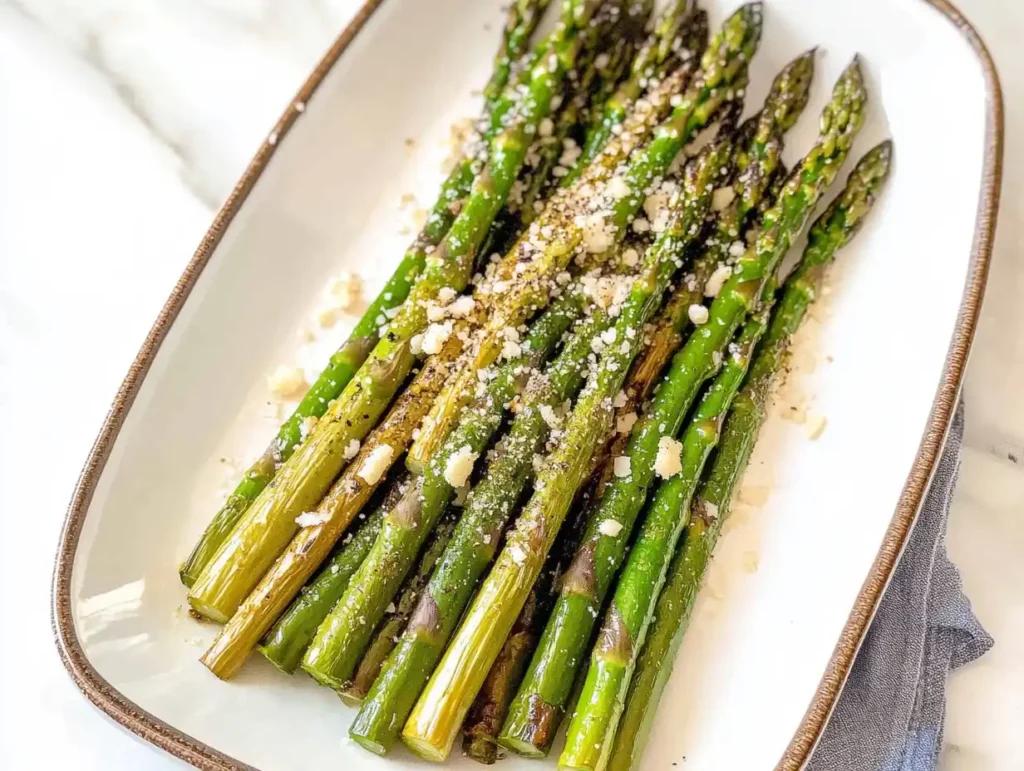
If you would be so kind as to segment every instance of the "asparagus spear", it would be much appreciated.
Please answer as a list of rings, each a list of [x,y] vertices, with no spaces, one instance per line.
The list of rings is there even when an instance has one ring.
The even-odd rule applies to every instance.
[[[407,483],[407,474],[402,474],[390,487],[381,505],[368,515],[355,533],[325,563],[316,577],[307,584],[266,636],[258,650],[277,668],[288,674],[294,673],[321,623],[341,597],[350,579],[368,554],[382,527],[385,515],[398,501]]]
[[[385,421],[371,435],[356,457],[318,507],[316,513],[320,523],[302,530],[221,632],[203,658],[203,662],[220,677],[230,677],[244,662],[250,648],[282,611],[301,585],[323,560],[343,529],[338,522],[347,523],[366,502],[394,455],[402,453],[409,437],[408,425],[417,425],[429,407],[429,397],[438,391],[446,375],[450,356],[438,355],[430,358],[421,372],[396,402]],[[537,322],[538,338],[531,341],[536,347],[525,356],[548,352],[581,309],[583,300],[578,292],[568,292]],[[458,338],[449,338],[445,345],[460,345]],[[383,452],[386,463],[373,465]],[[406,494],[419,485],[414,483],[407,486]],[[324,534],[332,525],[335,531]]]
[[[745,322],[722,368],[703,397],[683,434],[678,459],[681,468],[659,485],[646,518],[617,583],[592,653],[586,679],[568,728],[566,745],[559,760],[559,768],[595,771],[606,763],[619,713],[618,709],[628,684],[637,645],[642,644],[652,609],[679,537],[689,518],[689,502],[707,458],[716,445],[722,423],[747,371],[753,349],[766,330],[774,297],[775,281],[769,280],[765,286],[762,307]],[[674,378],[689,379],[687,368],[673,366],[661,388],[668,390]]]
[[[550,429],[547,421],[566,399],[572,398],[583,384],[594,337],[608,327],[608,315],[597,308],[589,318],[580,323],[557,358],[549,366],[541,377],[534,379],[525,390],[524,403],[501,446],[500,453],[490,465],[483,479],[471,492],[453,538],[437,566],[407,628],[349,731],[351,736],[364,747],[380,754],[390,749],[421,690],[441,654],[482,573],[492,561],[503,530],[533,472],[533,457],[542,450]]]
[[[495,58],[491,76],[484,89],[485,110],[492,111],[502,96],[506,86],[510,80],[513,67],[523,56],[526,51],[533,33],[551,0],[514,0],[509,6],[501,43]]]
[[[470,709],[463,727],[464,735],[463,746],[464,752],[478,762],[491,763],[497,756],[497,736],[507,716],[510,703],[524,675],[531,656],[536,646],[555,599],[555,587],[577,547],[584,522],[586,507],[576,504],[570,520],[565,523],[538,581],[534,585],[511,631]]]
[[[415,431],[449,375],[449,370],[478,321],[472,315],[469,323],[457,324],[437,354],[430,356],[422,370],[392,406],[386,418],[363,443],[354,461],[349,465],[316,510],[321,524],[301,530],[243,603],[201,660],[219,676],[230,677],[242,664],[249,651],[326,556],[348,524],[366,502],[388,465],[405,451]],[[567,202],[592,190],[592,185],[606,177],[640,142],[667,108],[670,94],[688,77],[688,67],[677,70],[638,104],[621,132],[583,178],[579,189],[565,190],[562,205],[551,207],[557,212],[548,219],[557,226],[565,215]],[[539,291],[538,268],[554,279],[551,263],[533,259],[531,240],[498,263],[497,279],[477,288],[477,308],[498,291],[498,283],[520,288],[503,296],[504,301],[523,294],[522,284],[532,285],[528,293],[536,309],[548,303],[548,291]],[[701,125],[718,109],[728,92],[710,89],[690,115],[695,125]],[[531,228],[531,236],[544,234],[548,227],[536,221]],[[512,268],[530,262],[523,273]],[[521,308],[517,311],[521,318],[529,315]],[[549,291],[554,295],[557,282],[553,282]],[[346,453],[358,442],[346,444]]]
[[[654,476],[654,461],[662,436],[675,436],[690,404],[669,382],[661,387],[642,421],[615,440],[603,477],[603,483],[580,547],[561,587],[561,594],[500,736],[500,744],[522,755],[545,756],[560,722],[606,594],[623,559],[628,538]],[[725,263],[753,207],[759,203],[764,189],[763,180],[771,176],[779,162],[782,136],[795,122],[806,103],[813,70],[813,55],[804,55],[785,68],[775,80],[760,115],[740,132],[749,136],[737,153],[738,175],[734,183],[735,199],[721,212],[706,249],[666,308],[666,313],[645,352],[634,367],[617,418],[621,421],[646,399],[646,391],[680,344],[689,318],[689,307],[702,301],[706,284],[718,265]],[[613,470],[618,456],[628,457],[632,475],[616,479]],[[614,522],[620,532],[613,538],[602,532],[606,522]],[[693,391],[693,385],[686,382],[683,394]]]
[[[428,759],[446,758],[465,715],[531,590],[576,493],[590,465],[590,453],[610,427],[613,401],[642,342],[641,330],[659,306],[668,285],[693,237],[698,233],[709,206],[713,186],[732,153],[727,139],[720,139],[706,147],[685,171],[683,191],[673,208],[674,216],[645,256],[640,275],[633,281],[627,298],[622,302],[601,357],[572,413],[563,436],[538,473],[534,493],[470,607],[465,618],[413,710],[403,730],[402,739],[416,753]]]
[[[435,402],[406,462],[413,471],[424,466],[448,433],[475,385],[477,372],[495,360],[501,348],[501,330],[510,323],[517,324],[543,302],[546,289],[544,278],[563,269],[581,243],[587,251],[602,253],[621,238],[646,196],[644,191],[667,172],[682,146],[747,84],[747,65],[759,42],[761,5],[748,3],[728,18],[703,56],[701,74],[693,80],[668,119],[659,126],[652,141],[632,159],[625,172],[612,186],[602,185],[605,196],[591,197],[589,209],[570,211],[549,242],[541,242],[521,283],[498,299],[489,321],[467,365],[462,367]],[[593,190],[613,157],[616,143],[610,145],[569,190]],[[537,250],[532,241],[523,244],[529,254]]]
[[[188,593],[193,609],[212,620],[227,621],[297,532],[295,518],[315,505],[347,462],[346,447],[365,436],[391,402],[416,360],[412,340],[428,327],[428,303],[437,300],[444,290],[461,291],[469,281],[475,253],[520,171],[531,137],[562,87],[566,71],[572,67],[580,46],[579,30],[589,22],[602,0],[567,0],[563,21],[551,36],[545,53],[531,71],[522,96],[502,131],[491,141],[487,165],[474,182],[472,190],[447,234],[427,261],[408,298],[360,370],[321,419],[315,431],[280,469],[275,486],[262,491]]]
[[[885,183],[890,170],[892,146],[887,140],[867,153],[851,174],[844,190],[810,229],[808,246],[796,270],[787,281],[767,334],[760,344],[747,377],[726,419],[718,449],[695,498],[683,545],[673,561],[665,586],[658,598],[651,627],[638,657],[607,766],[610,771],[628,771],[638,768],[660,698],[666,684],[708,561],[765,418],[772,384],[785,369],[790,342],[816,295],[820,276],[838,250],[855,235]]]
[[[536,643],[539,626],[538,621],[540,597],[535,590],[529,596],[507,639],[501,649],[468,713],[464,726],[463,749],[466,755],[479,762],[492,765],[497,759],[497,746],[496,737],[504,719],[504,715],[513,696],[515,687],[524,674],[530,652]]]
[[[216,676],[226,679],[234,675],[242,665],[251,650],[286,609],[305,583],[327,557],[344,530],[368,502],[388,470],[385,461],[404,453],[408,439],[406,423],[422,420],[429,405],[429,400],[439,389],[449,373],[448,363],[460,341],[448,340],[441,355],[429,357],[416,378],[398,398],[384,421],[367,439],[349,465],[312,513],[314,520],[302,527],[281,555],[223,628],[201,660]]]
[[[342,700],[351,706],[357,706],[362,702],[403,630],[438,560],[449,542],[455,527],[456,518],[449,515],[444,517],[430,535],[428,542],[418,560],[415,570],[406,579],[398,594],[398,600],[390,606],[375,632],[373,638],[362,657],[351,681],[340,693]]]
[[[507,546],[498,559],[411,716],[403,735],[414,749],[426,755],[444,757],[468,703],[480,685],[480,668],[487,670],[530,588],[546,552],[582,479],[589,455],[611,420],[611,395],[620,388],[625,374],[617,371],[624,364],[606,353],[593,386],[585,391],[574,412],[562,444],[552,456],[550,467],[556,472],[540,476],[535,494],[521,516]],[[765,227],[754,247],[748,250],[712,305],[709,322],[700,326],[677,356],[682,357],[691,374],[689,387],[680,388],[678,402],[690,405],[700,384],[713,372],[714,364],[747,311],[757,300],[769,275],[774,271],[795,234],[801,230],[811,209],[837,172],[861,123],[865,92],[856,60],[843,74],[824,113],[819,141],[788,181],[777,204],[764,215]],[[625,359],[627,365],[635,354],[635,350]]]
[[[529,373],[541,365],[582,310],[583,296],[581,290],[570,291],[537,321],[522,347],[526,352],[503,365],[473,406],[468,410],[438,457],[433,460],[423,477],[416,479],[389,515],[383,530],[340,601],[321,627],[303,660],[302,667],[321,683],[341,688],[350,678],[370,635],[427,536],[446,509],[456,491],[455,478],[449,468],[463,457],[472,462],[484,450],[499,427],[506,407],[524,386]]]
[[[606,3],[599,11],[593,23],[583,31],[585,41],[575,69],[570,74],[571,94],[553,121],[542,124],[527,157],[527,163],[506,206],[495,220],[480,251],[480,259],[496,254],[505,254],[515,241],[537,216],[544,200],[557,180],[553,177],[567,140],[579,130],[595,100],[603,100],[602,93],[618,81],[628,62],[624,60],[640,35],[651,10],[652,0],[643,0],[627,13],[624,0]]]
[[[706,24],[706,15],[696,11],[696,0],[674,0],[671,4],[664,10],[632,63],[629,76],[603,104],[600,120],[588,131],[583,149],[580,168],[595,158],[608,141],[617,127],[621,125],[630,107],[640,96],[648,82],[653,79],[657,80],[687,56],[699,54],[688,47],[687,26]],[[567,176],[570,181],[579,173],[575,172]]]
[[[250,505],[274,477],[279,464],[286,462],[302,439],[301,426],[307,417],[323,417],[330,401],[337,398],[379,341],[379,319],[384,313],[398,307],[405,301],[417,276],[422,272],[428,252],[439,245],[454,221],[475,177],[473,154],[468,154],[456,166],[442,185],[439,196],[423,228],[376,299],[370,303],[346,342],[332,356],[329,363],[265,451],[246,472],[236,488],[212,520],[179,570],[180,579],[188,588],[193,585]],[[492,75],[485,89],[485,107],[481,121],[485,142],[498,132],[513,103],[511,98],[499,99],[507,84],[512,63],[525,54],[529,40],[550,0],[517,0],[510,9],[500,48],[495,58]]]

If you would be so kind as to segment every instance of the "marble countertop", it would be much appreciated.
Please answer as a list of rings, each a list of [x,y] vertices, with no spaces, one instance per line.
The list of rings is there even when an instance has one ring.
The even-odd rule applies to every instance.
[[[0,373],[0,523],[0,611],[4,619],[0,647],[0,768],[171,769],[180,764],[131,738],[87,703],[65,674],[53,648],[49,616],[50,573],[57,538],[75,479],[113,394],[153,320],[212,217],[281,109],[359,4],[350,0],[0,0]],[[1024,401],[1017,398],[1024,371],[1024,271],[1018,255],[1024,244],[1024,48],[1024,7],[1012,0],[958,0],[991,47],[1002,76],[1007,112],[1004,188],[991,280],[965,386],[967,426],[963,464],[947,538],[979,617],[997,641],[989,655],[952,676],[942,767],[946,771],[1024,770],[1024,742],[1018,737],[1024,710],[1024,559]]]

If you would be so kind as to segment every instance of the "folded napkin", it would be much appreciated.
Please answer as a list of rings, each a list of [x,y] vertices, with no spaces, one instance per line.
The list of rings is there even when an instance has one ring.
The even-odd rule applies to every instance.
[[[994,642],[979,624],[962,589],[960,575],[945,553],[945,532],[950,502],[959,470],[963,425],[962,404],[955,415],[940,463],[907,546],[873,620],[833,714],[807,767],[808,771],[931,771],[937,767],[942,738],[948,672],[983,655]]]

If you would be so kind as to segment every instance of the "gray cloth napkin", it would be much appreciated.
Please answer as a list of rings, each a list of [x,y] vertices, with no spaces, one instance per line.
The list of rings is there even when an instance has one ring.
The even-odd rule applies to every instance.
[[[847,684],[808,766],[808,771],[933,771],[937,766],[942,739],[947,675],[950,671],[983,655],[994,643],[973,615],[958,572],[945,553],[945,533],[949,506],[959,469],[963,426],[962,403],[954,418],[940,463],[906,548],[855,661]]]

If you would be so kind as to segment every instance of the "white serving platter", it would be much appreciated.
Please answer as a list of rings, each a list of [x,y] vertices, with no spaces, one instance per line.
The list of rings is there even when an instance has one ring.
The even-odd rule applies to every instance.
[[[285,678],[256,656],[235,682],[220,683],[197,660],[215,630],[188,618],[176,568],[238,471],[219,459],[250,460],[277,425],[266,409],[266,374],[283,361],[315,369],[348,331],[342,322],[312,345],[298,341],[328,279],[344,268],[359,272],[373,295],[405,247],[400,201],[409,192],[427,206],[438,183],[450,124],[477,111],[473,91],[486,79],[501,18],[502,0],[371,0],[339,39],[275,126],[183,275],[119,393],[80,481],[59,548],[54,587],[54,627],[65,664],[86,695],[118,723],[199,768],[280,771],[320,768],[399,769],[423,764],[402,750],[384,759],[365,753],[345,737],[354,711],[304,677]],[[981,302],[993,234],[1001,165],[1002,99],[993,65],[973,30],[945,0],[768,0],[762,45],[754,63],[747,113],[761,102],[774,72],[813,44],[821,46],[811,105],[786,142],[790,164],[810,146],[831,82],[856,51],[863,56],[872,102],[854,156],[888,135],[896,141],[896,169],[881,203],[832,273],[829,303],[802,336],[797,359],[803,362],[765,429],[746,483],[748,500],[722,540],[659,715],[644,768],[721,771],[800,767],[805,762],[844,681],[854,654],[913,522],[951,418]],[[813,442],[802,425],[781,418],[797,390],[801,405],[828,420],[825,432]],[[715,25],[736,5],[732,0],[703,0]],[[542,765],[511,757],[502,762],[509,771]],[[469,769],[471,761],[453,758],[448,765]]]

